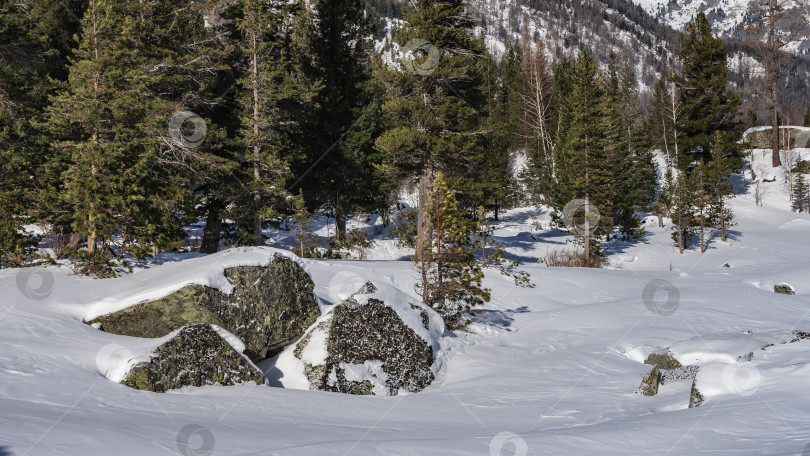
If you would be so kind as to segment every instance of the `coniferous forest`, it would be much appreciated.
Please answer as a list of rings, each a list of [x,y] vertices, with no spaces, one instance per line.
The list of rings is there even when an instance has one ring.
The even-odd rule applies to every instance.
[[[24,266],[38,259],[35,248],[45,238],[57,258],[74,260],[82,272],[105,277],[126,260],[181,250],[215,253],[224,246],[265,245],[267,227],[288,230],[297,223],[298,255],[340,257],[340,248],[369,242],[364,233],[346,229],[351,214],[379,214],[420,262],[423,300],[444,301],[428,289],[430,271],[442,270],[445,262],[467,264],[463,280],[481,293],[474,251],[481,242],[479,218],[498,220],[503,211],[526,204],[550,205],[556,225],[571,229],[579,246],[549,265],[600,266],[603,241],[615,236],[630,241],[643,237],[643,214],[672,218],[672,242],[682,251],[709,229],[725,230],[735,222],[726,200],[734,194],[729,177],[744,167],[742,100],[731,88],[727,49],[701,13],[678,38],[678,49],[652,88],[641,86],[631,61],[611,53],[606,59],[583,49],[571,59],[549,52],[542,41],[526,36],[509,42],[499,58],[490,54],[462,0],[407,3],[350,1],[186,1],[44,0],[3,3],[0,30],[0,151],[2,155],[0,267]],[[325,251],[302,227],[315,211],[334,217],[334,234]],[[434,235],[440,223],[452,223],[459,232],[446,244],[461,253],[444,259]],[[382,15],[405,18],[392,28],[394,53],[378,53],[376,38],[387,24]],[[397,202],[403,190],[418,194],[418,207],[405,210]],[[205,222],[199,242],[189,245],[187,227]],[[665,163],[655,164],[653,150],[665,151]],[[40,226],[45,233],[34,237],[24,226]],[[515,171],[516,157],[524,157],[525,166]],[[453,203],[437,213],[438,201]]]

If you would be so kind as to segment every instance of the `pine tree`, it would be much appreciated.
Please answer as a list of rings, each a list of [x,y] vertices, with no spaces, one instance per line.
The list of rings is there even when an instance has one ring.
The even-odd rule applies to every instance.
[[[80,45],[71,60],[68,90],[56,97],[49,111],[49,125],[62,139],[56,146],[55,158],[64,160],[67,164],[64,174],[65,189],[62,196],[73,210],[75,230],[87,237],[87,251],[92,255],[96,252],[98,240],[103,240],[106,248],[111,236],[124,230],[134,231],[137,226],[157,226],[166,221],[166,209],[147,204],[156,195],[166,191],[160,165],[157,161],[158,133],[166,127],[161,118],[152,114],[158,110],[156,98],[143,95],[151,93],[150,86],[157,76],[144,69],[144,57],[131,51],[141,4],[123,4],[106,0],[92,0],[84,18]]]
[[[709,165],[708,179],[708,193],[712,201],[711,206],[712,218],[715,222],[715,226],[721,230],[721,239],[724,243],[727,239],[727,228],[733,224],[734,216],[727,203],[727,197],[734,197],[734,189],[730,177],[735,165],[734,160],[721,152],[725,149],[723,136],[718,132],[712,145],[714,157]]]
[[[416,290],[423,300],[442,316],[450,329],[463,327],[468,321],[463,315],[474,307],[488,302],[490,298],[490,290],[482,287],[483,271],[480,262],[476,260],[473,250],[476,233],[476,221],[460,208],[454,192],[448,185],[442,173],[437,172],[429,196],[429,207],[427,211],[432,235],[420,261],[416,262],[421,279],[416,285]]]
[[[672,237],[679,249],[681,255],[688,246],[689,239],[693,236],[693,232],[695,216],[694,209],[694,199],[695,195],[693,181],[684,173],[678,173],[674,180],[671,192],[670,215],[673,222],[673,232]]]
[[[593,60],[586,52],[582,52],[572,70],[572,89],[563,106],[570,123],[561,122],[561,137],[557,142],[558,146],[555,170],[556,185],[559,189],[554,202],[555,209],[560,210],[574,200],[585,200],[584,213],[576,215],[577,225],[582,227],[578,234],[583,238],[585,258],[590,259],[598,238],[609,232],[613,224],[612,216],[613,212],[612,175],[608,154],[612,145],[608,141],[612,120],[608,114],[609,97],[605,94]],[[592,220],[591,212],[599,212],[600,220],[597,226],[591,226]]]
[[[732,159],[734,168],[739,169],[743,163],[743,148],[737,141],[743,132],[744,126],[738,119],[738,113],[741,103],[739,96],[727,88],[729,81],[727,59],[727,52],[721,39],[714,36],[705,14],[700,13],[694,21],[687,26],[687,33],[679,38],[679,56],[683,64],[683,73],[673,78],[677,85],[683,114],[678,120],[676,126],[680,134],[680,153],[678,157],[678,167],[685,171],[698,160],[708,163],[712,156],[712,142],[717,131],[722,135],[724,148],[721,152]]]
[[[810,187],[804,175],[799,174],[796,179],[793,190],[793,196],[792,211],[800,213],[810,213]]]
[[[373,140],[379,133],[380,90],[371,79],[373,64],[373,25],[365,12],[365,3],[359,0],[317,0],[312,3],[312,10],[305,9],[299,18],[300,22],[296,45],[303,74],[311,81],[318,81],[317,92],[308,106],[303,130],[307,132],[318,131],[318,135],[305,134],[303,140],[306,144],[306,158],[297,166],[299,175],[307,174],[306,179],[300,181],[315,206],[327,204],[334,208],[337,239],[343,239],[346,234],[346,212],[361,207],[370,210],[377,209],[387,200],[380,200],[381,188],[387,184],[378,174],[374,165],[381,163],[381,154],[373,150]]]
[[[382,113],[388,120],[388,129],[376,140],[376,147],[386,154],[391,163],[390,169],[401,178],[419,178],[419,220],[416,253],[418,259],[426,249],[429,241],[429,225],[426,214],[427,200],[434,172],[443,170],[449,178],[474,174],[476,166],[484,162],[480,114],[485,100],[481,92],[482,78],[479,58],[485,52],[480,43],[470,34],[474,23],[465,13],[465,2],[461,0],[436,1],[432,0],[419,0],[413,3],[414,8],[406,15],[406,22],[396,36],[397,43],[404,47],[411,43],[417,55],[400,60],[400,68],[381,72],[388,98],[383,107]]]
[[[612,117],[613,133],[608,135],[608,140],[613,143],[609,149],[609,157],[613,170],[613,191],[614,223],[618,225],[621,232],[628,241],[642,236],[641,219],[636,212],[649,210],[655,197],[656,177],[648,135],[644,130],[645,126],[642,118],[641,107],[634,75],[627,60],[625,59],[621,76],[618,73],[615,64],[611,65],[608,81],[607,94],[609,104],[608,115]]]
[[[267,2],[256,0],[241,0],[238,5],[239,9],[236,26],[240,34],[239,46],[246,64],[242,69],[237,97],[240,114],[240,126],[238,138],[241,162],[246,165],[243,171],[248,182],[239,204],[239,213],[241,232],[240,241],[254,245],[264,245],[263,232],[265,219],[278,217],[287,193],[284,187],[289,176],[288,167],[290,152],[289,130],[289,110],[301,94],[295,83],[293,64],[290,53],[291,30],[287,25],[294,5],[278,0]]]

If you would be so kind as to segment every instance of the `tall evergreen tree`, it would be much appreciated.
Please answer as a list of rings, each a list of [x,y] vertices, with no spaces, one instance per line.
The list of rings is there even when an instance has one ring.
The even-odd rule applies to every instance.
[[[56,144],[55,159],[63,159],[67,164],[64,174],[65,189],[61,196],[72,207],[75,218],[74,229],[87,236],[87,249],[90,254],[96,253],[98,240],[104,239],[105,248],[112,234],[124,232],[132,236],[150,238],[150,227],[164,225],[172,208],[161,207],[155,196],[175,193],[177,188],[167,187],[165,170],[157,160],[159,133],[165,129],[164,117],[152,115],[160,111],[159,100],[152,95],[151,86],[159,76],[147,71],[146,58],[132,49],[137,40],[138,21],[142,16],[144,3],[124,4],[107,0],[92,0],[84,17],[80,46],[71,60],[68,90],[56,97],[49,111],[49,126],[63,139]],[[152,237],[147,242],[159,242],[158,238]]]
[[[792,211],[800,213],[810,213],[810,186],[803,174],[799,174],[797,177],[793,187],[793,194]]]
[[[738,120],[738,113],[741,103],[740,97],[728,88],[729,80],[727,58],[727,52],[721,39],[714,36],[709,22],[704,14],[700,13],[693,22],[688,25],[686,34],[680,36],[678,54],[683,64],[683,73],[673,78],[677,85],[683,114],[678,120],[676,126],[680,134],[680,153],[678,157],[678,167],[686,171],[697,159],[707,163],[712,159],[712,143],[716,131],[722,135],[724,147],[721,153],[733,159],[735,170],[743,165],[743,148],[738,142],[745,126]]]
[[[613,127],[607,138],[612,143],[609,148],[609,160],[612,166],[614,221],[619,227],[626,240],[641,236],[641,220],[637,212],[649,210],[655,195],[656,185],[655,167],[653,163],[649,135],[644,131],[645,125],[642,118],[641,107],[634,75],[626,59],[620,76],[615,64],[610,66],[607,90],[607,111],[612,120]]]
[[[390,169],[402,178],[419,177],[419,219],[416,256],[421,257],[429,241],[429,226],[425,210],[428,204],[428,195],[434,172],[443,170],[449,179],[474,175],[476,165],[484,162],[480,116],[485,100],[481,91],[482,77],[478,60],[485,53],[480,43],[470,34],[474,23],[465,13],[465,2],[461,0],[419,0],[412,3],[414,7],[406,16],[404,24],[396,36],[396,41],[404,48],[410,43],[417,55],[400,60],[400,68],[384,72],[383,78],[388,98],[383,107],[384,115],[389,121],[388,129],[376,140],[376,147],[387,155],[392,165]]]
[[[278,217],[287,195],[285,185],[289,176],[290,142],[290,106],[295,104],[301,94],[294,77],[294,68],[291,53],[291,34],[290,19],[295,5],[278,0],[268,2],[256,0],[241,0],[238,4],[239,8],[236,26],[240,34],[239,45],[244,61],[237,96],[238,108],[240,112],[240,127],[237,139],[241,161],[245,166],[244,172],[246,185],[238,201],[240,226],[240,242],[264,245],[263,230],[265,219]]]
[[[317,205],[329,204],[335,211],[337,238],[345,238],[347,211],[360,207],[373,210],[386,200],[379,198],[384,181],[378,174],[374,165],[380,162],[380,154],[373,149],[373,139],[378,134],[379,122],[380,94],[370,77],[372,72],[373,25],[365,10],[365,2],[358,0],[316,0],[301,17],[302,24],[298,46],[304,72],[310,80],[319,82],[318,91],[307,109],[304,131],[318,131],[317,135],[306,135],[306,159],[297,167],[299,175],[307,174],[300,182]]]
[[[609,99],[604,90],[593,59],[584,50],[574,65],[572,73],[572,90],[565,102],[564,108],[570,121],[565,127],[558,142],[558,148],[555,171],[556,184],[560,190],[555,202],[555,208],[559,210],[574,200],[585,200],[584,214],[581,214],[581,222],[585,257],[590,259],[598,238],[609,232],[613,224],[613,187],[611,167],[609,163],[609,149],[613,146],[609,141],[608,136],[614,126],[608,112]],[[598,226],[591,226],[591,212],[598,211],[601,218]]]

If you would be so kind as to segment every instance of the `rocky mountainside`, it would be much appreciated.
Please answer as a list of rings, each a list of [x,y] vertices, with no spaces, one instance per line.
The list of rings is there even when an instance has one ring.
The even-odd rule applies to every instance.
[[[661,74],[677,44],[678,35],[698,12],[705,12],[716,32],[725,39],[729,48],[733,82],[748,100],[755,101],[759,87],[756,79],[762,76],[759,66],[749,49],[740,42],[740,30],[752,17],[745,12],[750,0],[470,0],[470,13],[478,23],[478,31],[484,35],[489,49],[497,56],[503,52],[507,43],[517,40],[536,42],[541,41],[549,53],[557,57],[572,57],[581,49],[590,50],[603,67],[607,64],[610,54],[615,53],[619,59],[627,58],[632,62],[641,87],[650,89]],[[794,46],[796,57],[788,64],[783,89],[785,99],[799,98],[810,89],[810,37]],[[390,18],[400,18],[404,8],[402,0],[366,0],[374,14],[385,18],[381,23],[390,24]]]

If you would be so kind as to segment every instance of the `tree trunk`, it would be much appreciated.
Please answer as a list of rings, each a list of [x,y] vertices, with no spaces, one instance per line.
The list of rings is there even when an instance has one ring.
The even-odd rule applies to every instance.
[[[776,20],[776,0],[768,0],[769,16],[768,39],[769,60],[768,63],[768,81],[770,92],[770,100],[769,100],[771,115],[772,133],[771,137],[772,151],[772,164],[774,168],[781,167],[779,132],[778,105],[779,100],[778,93],[778,89],[777,46],[775,34]]]
[[[704,218],[701,214],[701,223],[700,227],[701,237],[701,254],[705,253],[705,247],[704,222]]]
[[[590,230],[589,215],[590,211],[589,204],[589,200],[587,195],[585,199],[586,203],[584,209],[585,210],[584,243],[584,255],[586,262],[586,266],[590,264]]]
[[[663,216],[660,214],[657,215],[658,218],[659,228],[663,228],[664,227]]]
[[[206,224],[204,229],[200,247],[200,253],[211,254],[217,253],[219,249],[220,238],[222,227],[222,222],[220,215],[221,203],[217,202],[212,202],[209,206],[206,220]]]
[[[261,151],[258,143],[260,108],[259,90],[258,51],[258,43],[255,31],[252,37],[252,72],[253,94],[253,127],[254,139],[253,152],[254,178],[258,187],[261,180]],[[254,193],[253,197],[254,207],[253,228],[254,246],[260,246],[264,244],[262,229],[262,221],[260,217],[260,211],[262,207],[262,197],[259,189],[257,188]]]
[[[418,208],[417,239],[415,253],[415,257],[417,261],[422,261],[424,252],[428,250],[430,243],[430,222],[427,216],[427,209],[429,202],[429,193],[432,186],[432,169],[426,167],[419,180],[418,201]]]
[[[340,194],[339,193],[336,195],[335,206],[335,216],[336,236],[336,240],[339,242],[346,238],[346,215]]]

